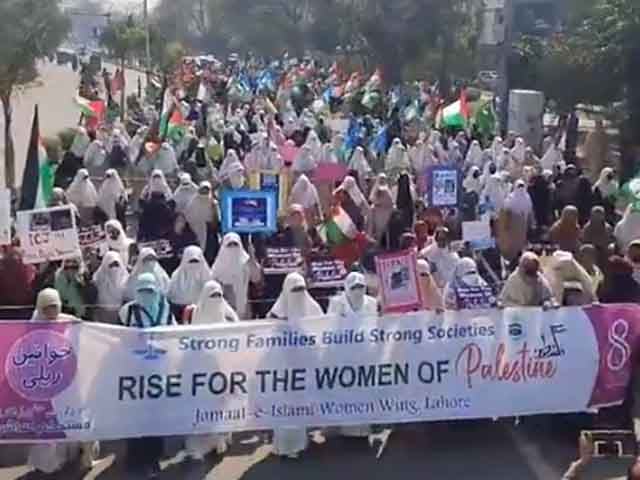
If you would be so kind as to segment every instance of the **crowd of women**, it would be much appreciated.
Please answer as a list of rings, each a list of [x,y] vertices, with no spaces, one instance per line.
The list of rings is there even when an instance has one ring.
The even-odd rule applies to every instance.
[[[106,234],[106,253],[34,265],[23,263],[18,239],[3,249],[0,265],[0,314],[4,319],[62,320],[73,318],[137,328],[234,322],[265,318],[281,321],[331,314],[353,319],[380,313],[374,257],[382,253],[415,249],[423,309],[434,311],[522,306],[552,307],[600,302],[635,302],[640,300],[640,212],[620,201],[616,170],[601,161],[593,182],[576,163],[565,164],[559,133],[546,137],[541,147],[528,145],[515,133],[484,146],[468,132],[442,132],[423,124],[417,136],[398,131],[386,152],[376,156],[365,141],[346,149],[344,132],[331,132],[317,115],[283,102],[275,112],[266,108],[259,97],[232,110],[213,102],[206,107],[193,101],[201,113],[188,122],[186,136],[156,144],[149,141],[149,126],[141,127],[132,137],[119,123],[91,133],[80,127],[57,172],[50,206],[71,205],[80,227],[102,225]],[[219,198],[222,191],[252,188],[254,176],[262,170],[281,174],[280,187],[288,193],[280,209],[276,234],[221,234]],[[314,288],[301,272],[266,274],[270,248],[296,248],[306,260],[318,254],[343,260],[349,272],[341,289]],[[424,170],[435,165],[457,166],[464,175],[462,200],[456,209],[436,209],[425,202]],[[44,471],[56,471],[79,452],[88,463],[96,445],[81,445],[74,449],[53,444],[32,448],[31,464]],[[161,438],[129,439],[129,455],[134,465],[156,474],[162,450]],[[462,241],[462,223],[476,220],[489,221],[496,246],[477,252]],[[274,431],[273,448],[277,455],[296,457],[308,444],[305,429],[281,429]],[[199,459],[212,450],[225,451],[231,435],[209,435],[185,439],[186,454]],[[327,194],[313,179],[315,170],[322,164],[341,164],[347,173],[333,183]],[[348,242],[337,242],[324,228],[337,209],[348,216]],[[369,426],[344,429],[343,435],[368,436]],[[158,114],[150,107],[145,113],[149,125],[157,124]]]

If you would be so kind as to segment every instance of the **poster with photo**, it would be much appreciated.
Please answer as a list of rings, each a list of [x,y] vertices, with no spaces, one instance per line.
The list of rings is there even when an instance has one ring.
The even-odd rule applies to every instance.
[[[41,263],[49,261],[63,260],[69,258],[76,258],[81,256],[81,251],[78,233],[73,212],[70,206],[17,212],[17,230],[23,252],[24,262],[30,264]]]
[[[108,247],[106,232],[102,225],[95,225],[88,227],[80,227],[78,230],[79,241],[82,254],[84,259],[95,257],[101,258],[106,254]]]
[[[384,313],[404,313],[417,310],[422,307],[421,291],[419,287],[417,269],[417,255],[414,249],[401,252],[396,252],[375,257],[376,270],[379,282]]]
[[[270,233],[277,231],[277,192],[273,190],[256,191],[244,190],[226,190],[222,192],[221,203],[222,229],[224,233],[233,232],[241,234]]]
[[[492,236],[490,221],[480,221],[462,222],[463,240],[464,242],[468,242],[474,250],[486,250],[495,247],[495,240]]]
[[[458,207],[460,201],[462,189],[461,184],[462,179],[460,169],[456,167],[440,166],[435,166],[427,170],[426,178],[427,186],[427,205],[434,207]]]

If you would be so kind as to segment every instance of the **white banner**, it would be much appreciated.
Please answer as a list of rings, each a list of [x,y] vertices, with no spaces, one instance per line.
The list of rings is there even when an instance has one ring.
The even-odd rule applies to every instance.
[[[206,327],[174,327],[147,331],[86,323],[63,323],[51,324],[10,322],[1,324],[5,381],[0,384],[0,439],[6,441],[36,441],[40,439],[105,439],[267,429],[288,426],[327,426],[485,418],[521,415],[585,411],[597,405],[617,403],[623,399],[631,372],[632,347],[638,340],[640,309],[635,306],[571,308],[545,313],[536,309],[517,309],[501,311],[435,314],[421,313],[400,316],[362,319],[358,324],[330,316],[294,324],[283,322],[248,322]]]
[[[24,262],[30,264],[80,257],[81,252],[75,216],[70,206],[17,212],[17,232],[20,239]]]

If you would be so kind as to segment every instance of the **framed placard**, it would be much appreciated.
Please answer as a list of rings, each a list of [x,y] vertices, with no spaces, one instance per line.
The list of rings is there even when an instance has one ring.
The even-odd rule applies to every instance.
[[[30,264],[74,258],[80,258],[81,252],[74,212],[70,206],[52,208],[26,211],[18,211],[17,216],[17,228],[23,255],[24,262]]]
[[[456,167],[444,166],[434,166],[426,170],[426,200],[428,205],[432,207],[458,207],[461,201],[462,185],[462,174],[460,169]]]
[[[263,273],[267,275],[287,274],[300,271],[302,269],[304,262],[301,249],[294,247],[266,247],[266,257],[263,263]]]
[[[242,234],[265,233],[273,233],[277,231],[277,192],[273,190],[256,191],[246,190],[235,190],[227,189],[222,192],[221,203],[222,229],[224,233],[233,232]]]
[[[108,247],[106,232],[102,225],[95,225],[87,227],[79,227],[78,232],[79,242],[83,257],[85,260],[94,256],[101,258],[106,254]]]
[[[173,246],[169,240],[165,239],[161,239],[153,241],[138,243],[138,251],[141,251],[145,248],[152,248],[156,254],[158,259],[166,259],[173,258],[174,254]]]
[[[406,251],[382,255],[375,258],[376,270],[381,288],[383,309],[385,313],[404,313],[416,310],[422,307],[421,289],[419,288],[417,270],[417,256],[415,250]]]
[[[343,261],[328,256],[326,257],[317,257],[309,260],[307,273],[309,281],[310,288],[337,288],[342,287],[345,279],[348,273]]]

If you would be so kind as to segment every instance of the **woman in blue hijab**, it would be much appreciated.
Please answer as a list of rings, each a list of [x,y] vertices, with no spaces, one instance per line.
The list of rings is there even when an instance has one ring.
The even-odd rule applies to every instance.
[[[135,328],[150,328],[175,324],[174,318],[171,312],[169,304],[159,285],[155,275],[151,273],[143,273],[136,279],[134,300],[124,305],[119,312],[120,323],[126,327]],[[133,470],[143,472],[148,479],[156,476],[160,471],[159,460],[163,453],[163,439],[159,437],[132,438],[127,441],[127,454],[129,467]]]

